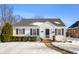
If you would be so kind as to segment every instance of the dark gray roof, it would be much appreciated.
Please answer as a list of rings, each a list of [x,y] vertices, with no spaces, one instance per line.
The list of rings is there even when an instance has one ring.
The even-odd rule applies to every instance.
[[[43,18],[39,19],[23,19],[15,24],[13,25],[16,26],[30,26],[31,23],[36,22],[44,22],[48,21],[52,23],[57,26],[65,26],[65,25],[60,19],[56,18]],[[60,23],[61,24],[57,24],[53,22],[56,21]]]
[[[77,21],[68,28],[71,28],[78,27],[79,25],[79,21]]]

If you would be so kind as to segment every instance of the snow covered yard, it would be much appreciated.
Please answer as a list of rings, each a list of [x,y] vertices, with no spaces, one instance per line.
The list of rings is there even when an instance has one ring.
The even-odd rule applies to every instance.
[[[73,52],[79,54],[79,42],[75,43],[77,42],[74,42],[70,43],[53,43],[54,45],[60,48],[62,48]]]
[[[58,47],[71,51],[72,51],[79,54],[79,38],[75,38],[67,37],[65,39],[68,41],[72,41],[72,43],[66,42],[67,43],[62,43],[54,42],[53,44]]]
[[[0,54],[61,54],[61,53],[49,48],[44,45],[44,43],[36,42],[10,42],[8,43],[0,43]]]
[[[76,38],[66,37],[67,42],[68,41],[72,41],[74,43],[79,43],[79,38]]]

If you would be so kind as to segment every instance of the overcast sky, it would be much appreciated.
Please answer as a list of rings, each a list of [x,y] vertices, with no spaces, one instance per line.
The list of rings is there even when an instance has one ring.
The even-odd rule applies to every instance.
[[[59,18],[65,23],[67,27],[71,26],[73,23],[79,20],[79,5],[77,4],[73,5],[69,4],[71,5],[67,4],[11,4],[8,6],[12,6],[14,9],[14,14],[20,15],[24,18],[32,18],[36,16],[46,17],[53,18]]]

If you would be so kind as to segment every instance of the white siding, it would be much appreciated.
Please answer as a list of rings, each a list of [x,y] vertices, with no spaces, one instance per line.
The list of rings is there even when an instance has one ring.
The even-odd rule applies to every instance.
[[[65,37],[66,32],[65,34],[66,30],[65,27],[58,27],[49,22],[44,22],[44,23],[37,26],[19,26],[13,27],[13,36],[26,36],[30,36],[30,31],[31,27],[33,29],[39,29],[39,35],[40,37],[45,39],[46,38],[45,33],[45,29],[49,29],[50,30],[49,37],[52,41],[53,40],[53,36],[55,36],[55,29],[64,29],[64,35],[56,35],[56,39],[60,40],[59,39],[59,38],[62,39],[59,37]],[[19,34],[17,35],[16,32],[16,28],[21,29],[25,28],[25,34],[21,34],[23,35]]]
[[[46,22],[46,23],[41,24],[40,27],[40,37],[42,38],[46,38],[45,35],[45,29],[49,29],[50,31],[49,37],[50,36],[49,38],[52,39],[52,36],[56,33],[52,33],[53,30],[54,32],[55,27],[54,26],[49,24],[49,23]],[[42,33],[42,31],[43,31],[43,32]]]
[[[64,27],[56,27],[56,29],[62,29],[60,30],[64,29],[64,35],[60,35],[56,35],[55,39],[58,41],[64,41],[65,40],[66,32],[66,28]],[[58,34],[58,30],[57,33]]]
[[[28,26],[30,27],[25,26],[27,27],[18,26],[17,27],[13,27],[13,36],[30,36],[30,29],[32,28],[36,28],[37,29],[39,27],[32,27]],[[23,29],[24,27],[25,31],[25,34],[16,34],[16,29],[18,28],[19,29]]]

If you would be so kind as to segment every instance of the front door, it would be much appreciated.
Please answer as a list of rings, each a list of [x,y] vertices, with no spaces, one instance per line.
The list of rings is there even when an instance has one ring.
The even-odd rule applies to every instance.
[[[45,34],[46,38],[49,38],[49,29],[45,29]]]

